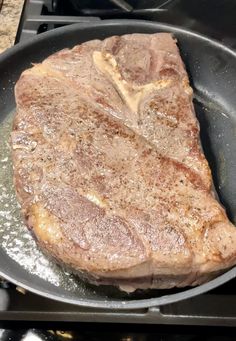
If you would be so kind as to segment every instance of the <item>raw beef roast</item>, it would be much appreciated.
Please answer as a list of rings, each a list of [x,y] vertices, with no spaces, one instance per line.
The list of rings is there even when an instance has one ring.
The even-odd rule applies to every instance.
[[[55,54],[24,72],[17,83],[15,90],[17,106],[12,135],[15,189],[27,224],[34,233],[41,247],[56,259],[92,283],[116,285],[125,290],[140,288],[167,288],[199,284],[215,276],[236,262],[236,231],[213,194],[211,172],[199,144],[199,126],[195,116],[192,100],[192,90],[175,41],[169,33],[151,34],[135,34],[111,37],[104,40],[93,40]]]

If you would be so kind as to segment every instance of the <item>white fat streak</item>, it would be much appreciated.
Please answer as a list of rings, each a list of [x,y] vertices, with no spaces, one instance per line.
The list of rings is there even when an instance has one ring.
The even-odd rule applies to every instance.
[[[95,204],[100,207],[104,207],[105,206],[104,203],[96,194],[92,193],[88,193],[85,195],[87,199]]]
[[[96,66],[101,72],[109,74],[115,86],[119,92],[123,99],[131,110],[131,111],[136,112],[138,111],[138,107],[141,100],[144,96],[147,93],[154,90],[158,90],[164,88],[168,86],[173,82],[169,79],[163,80],[159,80],[148,84],[142,85],[129,84],[126,80],[122,79],[122,77],[117,67],[117,63],[115,59],[111,54],[107,53],[105,55],[99,51],[94,51],[93,56],[93,60]]]

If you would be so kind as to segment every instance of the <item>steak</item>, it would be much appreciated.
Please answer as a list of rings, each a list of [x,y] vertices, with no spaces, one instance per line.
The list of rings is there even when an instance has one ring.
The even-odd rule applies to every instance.
[[[199,284],[205,282],[236,263],[236,231],[214,194],[210,169],[202,151],[199,139],[199,125],[194,112],[191,87],[175,41],[169,33],[153,34],[135,34],[111,37],[104,40],[95,40],[55,53],[42,62],[23,72],[15,87],[17,108],[11,137],[14,169],[14,181],[18,199],[27,225],[33,231],[40,246],[58,261],[92,283],[115,285],[127,291],[139,288],[168,288]]]

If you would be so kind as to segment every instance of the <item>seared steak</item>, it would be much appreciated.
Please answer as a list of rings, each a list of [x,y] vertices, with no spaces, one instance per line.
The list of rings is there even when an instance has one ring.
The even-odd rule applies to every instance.
[[[27,225],[32,229],[43,249],[78,273],[92,282],[117,285],[126,290],[138,288],[168,288],[176,286],[197,285],[236,263],[236,231],[213,194],[211,174],[199,142],[199,126],[195,116],[192,101],[192,90],[189,85],[187,74],[174,39],[169,33],[152,34],[137,34],[111,37],[103,41],[95,40],[58,52],[23,73],[15,88],[17,107],[12,136],[15,187]]]

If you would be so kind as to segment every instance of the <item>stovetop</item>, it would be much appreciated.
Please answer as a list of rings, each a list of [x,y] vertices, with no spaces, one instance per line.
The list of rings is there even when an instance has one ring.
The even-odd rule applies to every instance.
[[[163,22],[184,27],[212,37],[236,49],[236,27],[235,23],[236,3],[234,0],[127,0],[127,2],[132,5],[133,11],[127,11],[113,4],[113,2],[125,1],[123,0],[26,0],[26,3],[17,35],[16,42],[27,40],[37,34],[54,28],[73,23],[85,22],[89,22],[97,20],[121,18],[132,19],[140,19]]]
[[[88,326],[79,337],[67,334],[57,335],[55,330],[45,333],[45,323],[60,323],[93,322],[122,323],[122,327],[130,323],[143,324],[206,326],[236,326],[236,279],[206,294],[181,302],[160,307],[130,311],[123,311],[97,310],[78,307],[53,301],[34,295],[3,281],[0,290],[0,321],[15,321],[21,321],[44,323],[44,331],[27,330],[23,329],[18,336],[18,340],[22,339],[27,340],[49,340],[71,338],[81,340],[91,340],[88,336],[90,332],[91,339],[98,340]],[[65,25],[74,23],[91,22],[105,19],[128,18],[143,19],[168,23],[184,27],[202,33],[218,40],[231,47],[236,49],[236,27],[235,23],[236,5],[236,0],[126,0],[63,0],[26,0],[16,39],[16,43],[25,41],[43,32]],[[118,327],[111,327],[106,327],[107,334],[101,331],[102,339],[107,340],[112,338],[119,340],[148,340],[147,333],[122,334]],[[181,334],[178,330],[175,340],[196,340],[192,333],[186,334],[181,328]],[[170,340],[165,334],[153,333],[153,339]],[[8,335],[9,331],[0,329],[0,340],[6,340],[1,335]],[[116,331],[117,338],[108,333]],[[213,340],[217,340],[217,331]],[[225,340],[231,340],[230,336]]]

